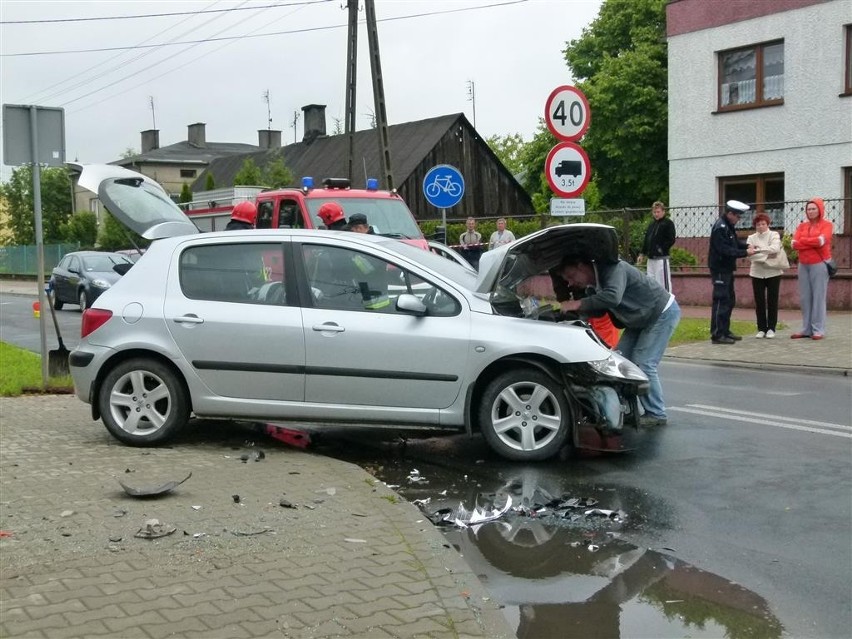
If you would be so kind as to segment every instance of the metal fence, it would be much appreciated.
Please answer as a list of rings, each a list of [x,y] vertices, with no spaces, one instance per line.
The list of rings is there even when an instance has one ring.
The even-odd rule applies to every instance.
[[[33,245],[23,246],[0,246],[0,275],[17,275],[38,276],[37,246]],[[66,244],[44,245],[44,265],[45,273],[50,273],[66,253],[80,249],[80,243],[70,243]]]

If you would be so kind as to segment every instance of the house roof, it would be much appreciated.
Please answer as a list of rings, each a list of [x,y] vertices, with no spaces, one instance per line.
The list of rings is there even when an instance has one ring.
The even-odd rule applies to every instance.
[[[185,140],[177,143],[119,160],[112,163],[123,166],[144,163],[167,163],[208,164],[217,158],[237,154],[244,154],[259,150],[257,146],[248,144],[236,143],[207,142],[204,147],[196,146]]]
[[[328,177],[348,177],[348,136],[342,134],[315,138],[310,142],[299,142],[274,149],[258,151],[214,159],[193,184],[193,190],[204,190],[207,174],[212,173],[216,185],[230,185],[246,159],[252,159],[261,170],[270,162],[281,158],[296,178],[303,176],[310,176],[320,179]],[[395,186],[402,184],[435,146],[451,127],[466,117],[459,113],[388,126],[389,149]],[[353,180],[353,186],[368,177],[381,177],[380,154],[376,128],[355,132],[354,139],[355,175],[360,177]]]

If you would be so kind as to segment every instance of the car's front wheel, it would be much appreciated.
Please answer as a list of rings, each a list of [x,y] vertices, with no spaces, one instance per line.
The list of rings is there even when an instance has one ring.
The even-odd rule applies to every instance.
[[[571,434],[572,412],[560,384],[543,372],[529,368],[520,368],[505,372],[489,383],[483,394],[479,417],[483,435],[488,443],[498,454],[509,459],[523,461],[538,461],[552,457],[563,447]]]
[[[187,423],[190,411],[188,396],[183,384],[171,368],[155,360],[147,358],[135,358],[121,363],[109,372],[100,388],[98,404],[105,426],[115,438],[127,444],[137,446],[147,446],[160,444],[175,436]]]

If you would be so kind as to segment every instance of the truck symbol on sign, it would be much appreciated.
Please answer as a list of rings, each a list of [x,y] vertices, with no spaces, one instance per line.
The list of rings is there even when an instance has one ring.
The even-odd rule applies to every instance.
[[[561,177],[566,175],[570,175],[573,177],[579,177],[582,173],[582,162],[578,160],[563,160],[555,167],[554,172],[557,177]]]

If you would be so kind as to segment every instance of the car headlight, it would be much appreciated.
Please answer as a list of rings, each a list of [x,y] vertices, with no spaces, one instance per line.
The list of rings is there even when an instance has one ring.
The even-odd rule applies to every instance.
[[[92,280],[91,285],[97,288],[106,289],[112,285],[107,280],[100,278]]]
[[[588,362],[589,366],[593,368],[599,375],[606,377],[617,379],[625,379],[634,381],[647,382],[648,378],[642,370],[632,362],[621,355],[613,352],[609,357],[603,360],[593,361]]]

